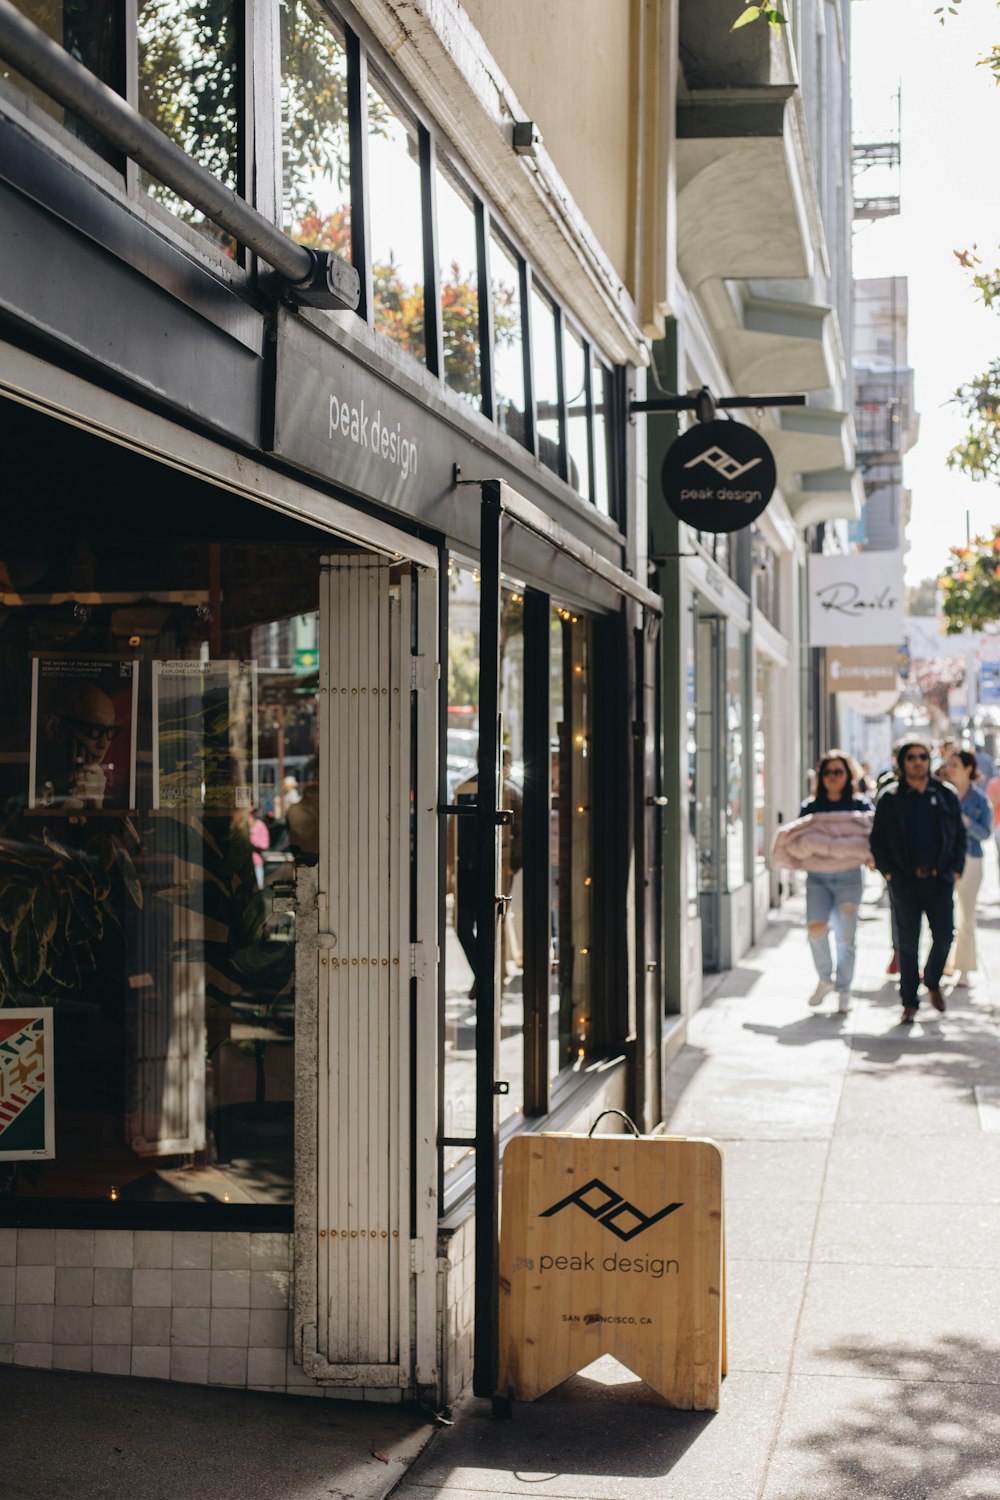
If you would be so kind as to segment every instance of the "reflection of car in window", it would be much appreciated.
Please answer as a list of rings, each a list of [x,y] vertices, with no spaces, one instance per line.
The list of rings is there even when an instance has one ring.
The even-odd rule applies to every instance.
[[[449,804],[453,801],[455,788],[464,780],[475,774],[477,769],[478,733],[476,729],[457,728],[449,726],[447,734],[446,783]]]

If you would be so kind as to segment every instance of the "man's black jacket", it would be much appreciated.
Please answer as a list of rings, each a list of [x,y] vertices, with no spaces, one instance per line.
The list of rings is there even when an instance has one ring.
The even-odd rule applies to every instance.
[[[906,787],[902,782],[886,785],[876,805],[871,836],[871,849],[876,866],[882,874],[900,883],[914,878],[913,859],[909,845],[905,816]],[[951,878],[953,874],[960,874],[964,868],[966,851],[966,832],[958,796],[949,784],[932,780],[929,785],[937,800],[937,847],[933,867],[941,878]]]

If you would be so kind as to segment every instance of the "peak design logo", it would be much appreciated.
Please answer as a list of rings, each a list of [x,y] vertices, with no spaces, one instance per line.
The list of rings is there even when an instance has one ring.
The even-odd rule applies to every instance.
[[[674,441],[664,457],[661,478],[664,500],[679,519],[703,532],[725,533],[744,529],[761,514],[771,499],[776,483],[775,459],[766,442],[754,428],[734,421],[714,421],[691,426]]]
[[[690,469],[702,462],[730,481],[741,476],[762,461],[758,456],[745,463],[740,463],[719,446],[713,446],[686,463],[683,467]]]
[[[623,1241],[628,1241],[682,1207],[682,1203],[675,1201],[649,1216],[595,1177],[582,1187],[540,1213],[539,1217],[551,1217],[574,1205],[580,1208],[590,1217],[597,1220]],[[587,1200],[594,1192],[603,1195],[603,1201],[594,1203]]]

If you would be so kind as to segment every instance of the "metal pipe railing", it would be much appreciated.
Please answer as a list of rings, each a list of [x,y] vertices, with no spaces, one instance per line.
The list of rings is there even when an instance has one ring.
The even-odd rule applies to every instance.
[[[298,244],[207,170],[17,10],[10,0],[0,0],[0,55],[42,91],[70,110],[109,142],[275,269],[300,299],[316,305],[357,308],[360,292],[358,273],[342,259]]]

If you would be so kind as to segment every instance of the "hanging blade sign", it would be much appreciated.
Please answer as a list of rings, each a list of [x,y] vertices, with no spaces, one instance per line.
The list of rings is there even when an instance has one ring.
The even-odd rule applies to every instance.
[[[664,460],[661,481],[664,498],[674,514],[697,530],[718,533],[733,532],[747,527],[766,509],[777,483],[774,456],[764,439],[751,427],[732,421],[715,420],[697,423],[674,441]]]

